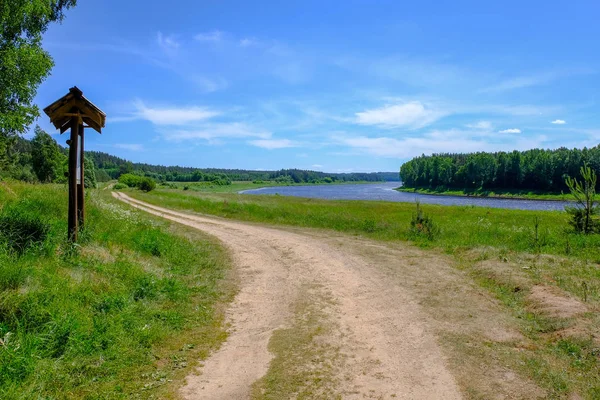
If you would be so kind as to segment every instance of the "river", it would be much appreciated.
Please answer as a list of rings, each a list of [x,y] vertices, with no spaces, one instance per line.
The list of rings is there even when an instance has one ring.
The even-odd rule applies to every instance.
[[[354,184],[299,186],[287,186],[269,187],[242,191],[243,194],[262,195],[272,195],[277,194],[285,196],[339,200],[373,200],[399,202],[414,202],[418,200],[423,204],[429,204],[463,206],[474,206],[513,209],[548,211],[563,210],[565,206],[572,203],[563,201],[526,200],[477,197],[447,196],[400,192],[393,189],[401,186],[401,182],[383,182],[374,184]]]

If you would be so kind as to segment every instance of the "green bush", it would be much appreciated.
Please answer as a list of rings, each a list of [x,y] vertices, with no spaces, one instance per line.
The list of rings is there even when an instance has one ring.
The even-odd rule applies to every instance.
[[[119,182],[117,183],[113,186],[114,191],[115,190],[119,190],[124,189],[128,187],[127,185],[120,182]]]
[[[138,187],[141,191],[149,192],[156,188],[156,182],[152,179],[147,177],[145,177],[140,180]]]
[[[424,237],[432,241],[439,232],[439,228],[437,226],[433,221],[430,216],[424,213],[420,206],[420,204],[417,200],[416,205],[416,211],[413,215],[410,225],[410,232],[413,237]]]
[[[41,221],[39,217],[27,214],[18,207],[6,207],[0,217],[0,243],[2,243],[9,249],[19,254],[21,254],[31,247],[42,244],[45,240],[49,231],[49,225]]]
[[[129,187],[138,187],[142,179],[142,177],[132,174],[128,173],[120,176],[118,180],[121,183],[128,186]]]

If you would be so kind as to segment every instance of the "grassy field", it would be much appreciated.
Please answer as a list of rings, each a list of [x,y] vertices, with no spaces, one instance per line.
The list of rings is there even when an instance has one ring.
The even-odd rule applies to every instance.
[[[309,183],[285,184],[269,181],[263,181],[255,183],[244,181],[235,181],[230,185],[216,185],[210,182],[167,182],[160,185],[163,188],[167,188],[187,190],[195,192],[208,193],[236,193],[243,190],[256,189],[267,187],[298,186],[331,185],[358,184],[371,184],[382,183],[380,182],[364,182],[360,181],[354,182],[345,182],[323,183],[313,184]]]
[[[521,370],[549,393],[549,398],[566,398],[574,392],[583,398],[600,399],[600,341],[597,336],[600,326],[600,235],[576,235],[569,230],[566,212],[506,210],[468,206],[455,207],[421,205],[425,212],[430,215],[441,232],[432,240],[413,235],[409,224],[415,211],[415,204],[403,203],[356,201],[334,201],[277,196],[256,196],[227,193],[197,193],[174,190],[159,190],[150,193],[130,192],[138,199],[166,207],[255,222],[329,229],[385,241],[408,240],[423,248],[444,252],[454,257],[456,267],[466,272],[478,286],[494,295],[511,315],[518,319],[520,332],[528,339],[527,351],[519,351],[519,343],[507,350],[506,362]],[[558,315],[541,308],[531,297],[534,289],[541,287],[556,288],[585,306],[586,312],[575,315]]]
[[[0,399],[102,399],[171,398],[183,377],[225,339],[221,305],[232,297],[234,289],[228,271],[230,259],[217,242],[198,232],[149,217],[112,199],[109,191],[88,190],[86,230],[82,232],[80,245],[72,246],[65,241],[67,193],[64,186],[0,182],[0,343]]]
[[[489,197],[501,198],[518,199],[546,200],[561,201],[570,201],[575,199],[570,193],[549,193],[529,191],[519,190],[510,190],[498,191],[477,189],[463,190],[458,190],[442,189],[440,190],[424,188],[398,188],[397,190],[403,192],[429,194],[433,195],[460,196]]]

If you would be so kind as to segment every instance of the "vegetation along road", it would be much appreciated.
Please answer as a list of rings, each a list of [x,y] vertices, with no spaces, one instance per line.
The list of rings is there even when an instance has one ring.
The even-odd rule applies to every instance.
[[[467,274],[453,267],[451,257],[398,242],[389,243],[307,228],[275,227],[175,211],[137,200],[123,193],[114,192],[113,196],[149,213],[198,229],[217,237],[231,250],[238,275],[239,291],[227,313],[231,333],[223,346],[204,362],[197,374],[189,376],[180,393],[187,399],[260,398],[363,398],[450,399],[479,397],[486,398],[544,398],[545,392],[525,375],[505,352],[509,349],[527,345],[527,339],[519,333],[514,318],[503,311],[500,302],[474,284]]]

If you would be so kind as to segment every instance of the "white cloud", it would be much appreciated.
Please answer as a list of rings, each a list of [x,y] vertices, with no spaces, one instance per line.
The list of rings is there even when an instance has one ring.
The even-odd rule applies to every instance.
[[[276,149],[296,147],[300,147],[298,143],[287,139],[261,139],[259,140],[252,140],[248,142],[250,145],[262,148],[271,150]]]
[[[194,39],[198,41],[209,42],[218,42],[222,40],[224,35],[222,31],[215,30],[214,31],[202,33],[195,35]]]
[[[550,123],[558,125],[562,125],[566,124],[566,121],[565,120],[557,119],[553,121]]]
[[[448,131],[434,131],[418,137],[395,138],[387,137],[370,137],[364,136],[352,137],[340,135],[335,135],[331,138],[333,142],[351,149],[351,154],[367,154],[379,157],[407,159],[423,154],[444,153],[465,153],[481,151],[502,151],[523,150],[539,147],[543,147],[547,138],[543,136],[528,138],[520,137],[509,142],[495,140],[485,136],[472,135],[472,131],[446,130]]]
[[[403,127],[420,128],[432,123],[446,115],[446,113],[428,108],[423,103],[416,101],[394,105],[387,105],[381,108],[368,110],[362,112],[356,113],[356,123],[364,125],[375,125],[383,127]]]
[[[194,106],[190,107],[177,108],[173,107],[161,108],[156,108],[148,107],[141,101],[137,101],[133,104],[136,109],[134,116],[138,119],[146,120],[156,125],[185,125],[207,120],[220,114],[221,113],[207,108]]]
[[[506,134],[519,134],[523,132],[519,129],[515,128],[510,128],[512,129],[507,129],[499,131],[499,133]]]
[[[322,169],[323,167],[323,165],[318,164],[314,164],[310,167],[318,169]]]
[[[133,151],[142,151],[144,150],[144,146],[141,144],[130,144],[122,143],[121,143],[114,144],[115,149],[116,148],[128,150]]]
[[[180,43],[176,41],[174,37],[172,36],[165,36],[161,33],[163,32],[158,32],[157,35],[157,42],[160,47],[166,50],[172,49],[176,49],[180,47]]]
[[[487,130],[491,130],[492,128],[493,127],[491,122],[487,121],[479,121],[473,124],[467,124],[466,127],[474,129]]]
[[[215,140],[229,138],[254,138],[267,139],[271,137],[271,133],[267,131],[255,129],[243,123],[235,122],[230,123],[223,123],[205,124],[197,129],[190,129],[168,130],[163,131],[162,136],[167,140],[177,142],[186,141],[205,140],[214,143]]]

